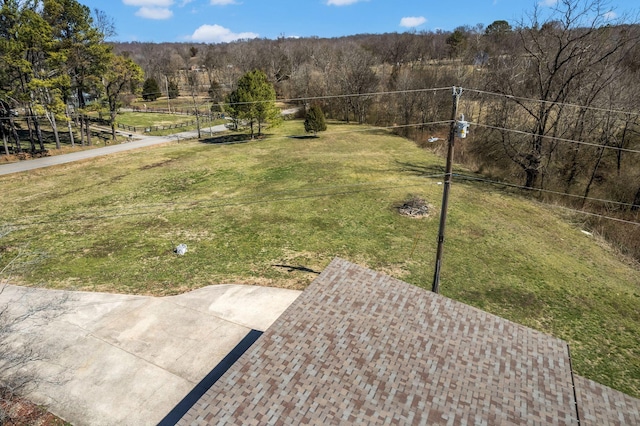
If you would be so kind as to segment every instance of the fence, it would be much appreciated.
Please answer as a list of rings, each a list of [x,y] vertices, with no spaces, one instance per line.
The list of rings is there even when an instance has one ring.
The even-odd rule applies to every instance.
[[[195,109],[191,108],[184,109],[182,108],[171,108],[171,110],[167,109],[159,108],[147,108],[141,107],[136,105],[131,107],[132,112],[145,113],[158,113],[162,114],[183,115],[195,115]],[[204,112],[200,111],[201,115]]]
[[[197,124],[196,120],[192,120],[192,121],[177,123],[164,126],[131,126],[117,123],[117,127],[124,130],[136,132],[140,131],[143,132],[148,133],[148,132],[164,130],[175,129],[196,125]],[[201,120],[201,124],[207,120]]]
[[[196,119],[191,121],[183,122],[161,126],[132,126],[120,123],[116,123],[116,128],[133,132],[147,132],[184,128],[184,127],[195,126],[197,123]],[[195,116],[195,110],[185,110],[173,111],[170,113],[166,111],[146,109],[138,111],[136,112],[161,113],[175,115],[186,115]],[[201,115],[200,120],[201,125],[203,124],[210,123],[214,120],[226,118],[223,113],[214,113],[210,115]],[[109,126],[111,125],[110,121],[106,119],[87,116],[89,121],[105,126]]]

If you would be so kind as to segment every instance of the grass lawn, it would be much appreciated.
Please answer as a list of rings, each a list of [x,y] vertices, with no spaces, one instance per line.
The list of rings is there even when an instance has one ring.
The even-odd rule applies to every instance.
[[[168,110],[169,108],[173,111],[185,111],[192,110],[194,106],[193,99],[189,96],[185,95],[168,101],[166,96],[161,97],[154,101],[147,101],[140,98],[131,103],[131,107],[140,109],[159,110]],[[211,106],[211,102],[209,98],[205,96],[196,96],[196,103],[200,111],[204,113],[204,112],[208,111]]]
[[[195,120],[195,116],[185,115],[178,115],[158,113],[126,112],[118,113],[116,120],[119,123],[124,125],[140,127],[165,126],[188,122]]]
[[[13,275],[14,282],[58,288],[160,295],[175,294],[210,284],[241,283],[303,289],[316,276],[312,273],[275,265],[285,265],[321,271],[336,255],[430,290],[432,280],[442,189],[443,160],[399,137],[365,127],[332,124],[319,138],[305,138],[302,122],[292,121],[272,130],[268,139],[230,145],[189,141],[0,178],[3,191],[2,223],[15,229],[0,241],[0,268],[21,251],[40,255],[40,261]],[[603,244],[581,232],[577,219],[495,187],[475,182],[453,181],[440,289],[442,294],[569,341],[577,373],[640,398],[640,273]],[[417,220],[398,215],[396,206],[414,194],[423,197],[434,206],[433,216]],[[188,244],[188,253],[180,258],[171,251],[179,243]]]

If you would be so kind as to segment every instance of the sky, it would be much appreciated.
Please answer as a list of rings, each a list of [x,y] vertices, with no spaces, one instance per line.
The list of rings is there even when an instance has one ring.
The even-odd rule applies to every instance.
[[[111,41],[168,42],[195,42],[218,43],[250,38],[307,37],[332,37],[368,33],[376,34],[393,32],[451,30],[462,25],[489,24],[497,20],[505,20],[515,25],[532,11],[536,2],[542,10],[549,10],[557,0],[303,0],[78,0],[92,9],[100,9],[114,20],[117,34]],[[606,11],[611,19],[632,13],[636,17],[640,7],[638,0],[607,0],[610,7]]]

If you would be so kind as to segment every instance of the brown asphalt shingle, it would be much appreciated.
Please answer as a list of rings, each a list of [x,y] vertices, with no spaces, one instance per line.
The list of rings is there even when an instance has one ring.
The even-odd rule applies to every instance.
[[[237,362],[191,409],[178,425],[228,424],[249,425],[268,424],[429,424],[482,425],[511,424],[545,425],[578,423],[567,344],[561,340],[336,258],[325,270]],[[595,418],[610,408],[606,407],[580,414]]]
[[[582,424],[603,426],[614,425],[640,425],[640,400],[582,377],[575,375],[576,391],[579,409],[579,413]]]

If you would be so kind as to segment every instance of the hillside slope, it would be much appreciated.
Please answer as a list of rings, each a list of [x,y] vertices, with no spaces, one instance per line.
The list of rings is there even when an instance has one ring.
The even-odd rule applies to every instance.
[[[0,240],[0,269],[21,252],[24,256],[12,273],[13,282],[69,289],[144,294],[174,294],[213,283],[243,283],[303,289],[336,255],[425,288],[431,288],[442,187],[443,160],[417,147],[411,142],[375,129],[334,124],[318,138],[304,138],[302,122],[286,122],[265,140],[221,146],[222,138],[157,147],[23,174],[2,177],[3,203],[0,226],[13,231]],[[476,182],[453,181],[440,293],[569,341],[577,373],[635,396],[640,397],[640,273],[595,238],[581,232],[579,220],[499,188]],[[421,196],[433,206],[431,217],[414,219],[399,215],[396,207],[412,196]],[[185,256],[175,256],[173,248],[182,242],[189,247]]]

